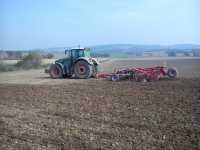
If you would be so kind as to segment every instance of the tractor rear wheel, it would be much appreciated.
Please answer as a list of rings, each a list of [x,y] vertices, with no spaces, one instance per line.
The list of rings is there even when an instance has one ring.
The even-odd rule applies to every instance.
[[[75,76],[76,78],[85,79],[90,78],[92,74],[92,65],[91,65],[86,62],[87,61],[81,60],[79,61],[75,64],[74,69]]]
[[[56,79],[64,77],[63,76],[62,69],[60,68],[61,67],[56,64],[52,64],[50,67],[49,73],[51,77],[51,78]]]

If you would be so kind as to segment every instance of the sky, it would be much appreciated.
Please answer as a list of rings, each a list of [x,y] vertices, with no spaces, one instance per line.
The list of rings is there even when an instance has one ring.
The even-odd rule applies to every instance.
[[[0,0],[0,49],[31,49],[40,48],[65,47],[79,45],[85,46],[107,44],[150,44],[148,45],[156,44],[167,45],[187,43],[200,44],[200,0]]]

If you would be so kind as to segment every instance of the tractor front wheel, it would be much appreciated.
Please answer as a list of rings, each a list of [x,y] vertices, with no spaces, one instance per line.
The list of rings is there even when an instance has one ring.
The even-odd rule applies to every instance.
[[[55,79],[62,78],[63,77],[62,70],[63,69],[59,68],[61,67],[56,64],[52,64],[50,67],[49,73],[51,77],[51,78]]]
[[[86,61],[82,60],[79,61],[75,64],[74,69],[75,77],[81,79],[86,79],[91,77],[92,73],[92,65],[88,64]]]

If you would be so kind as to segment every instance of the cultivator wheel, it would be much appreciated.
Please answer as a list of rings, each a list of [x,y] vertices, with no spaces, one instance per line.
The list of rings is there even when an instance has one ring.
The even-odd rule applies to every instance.
[[[117,74],[111,76],[111,81],[119,81],[120,79],[119,75]]]
[[[91,65],[86,62],[87,61],[82,60],[78,61],[75,65],[74,68],[75,77],[81,79],[86,79],[91,77],[93,71],[92,70],[92,65]]]
[[[51,77],[51,78],[56,79],[64,77],[63,76],[62,70],[59,65],[56,64],[52,64],[50,67],[49,73]]]
[[[169,68],[167,72],[168,77],[173,79],[177,77],[178,75],[178,73],[176,69],[174,68]]]

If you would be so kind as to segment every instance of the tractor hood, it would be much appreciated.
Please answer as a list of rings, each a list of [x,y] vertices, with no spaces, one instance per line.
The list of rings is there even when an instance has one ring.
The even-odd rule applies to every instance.
[[[86,57],[81,57],[77,59],[77,61],[81,60],[85,60],[87,62],[92,65],[98,65],[99,63],[95,58],[91,58],[90,56],[90,58]]]
[[[59,59],[55,61],[55,63],[59,63],[64,64],[65,61],[69,59],[65,58],[61,58],[63,59]]]

